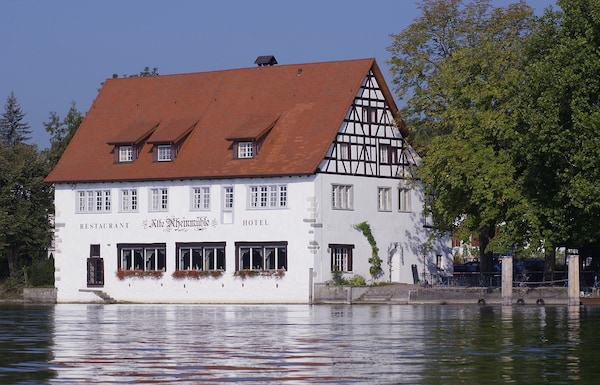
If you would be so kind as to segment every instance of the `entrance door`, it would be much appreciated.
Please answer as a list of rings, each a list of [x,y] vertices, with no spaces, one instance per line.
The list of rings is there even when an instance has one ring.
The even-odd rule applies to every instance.
[[[92,258],[88,258],[87,263],[87,287],[96,287],[104,285],[104,267],[103,258],[93,257]]]

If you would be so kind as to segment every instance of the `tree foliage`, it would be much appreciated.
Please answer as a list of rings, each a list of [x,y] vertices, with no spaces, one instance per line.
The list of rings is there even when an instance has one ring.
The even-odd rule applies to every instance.
[[[22,119],[26,116],[22,111],[20,106],[13,91],[7,98],[7,99],[2,117],[0,119],[0,135],[1,143],[5,146],[13,146],[30,140],[31,130],[29,125]]]
[[[503,8],[494,8],[487,0],[480,0],[465,4],[459,0],[426,0],[421,3],[422,14],[405,30],[393,37],[390,63],[396,94],[406,102],[400,113],[413,135],[413,143],[423,156],[417,175],[424,183],[428,201],[426,210],[431,213],[437,229],[444,231],[452,230],[466,238],[472,232],[479,232],[484,252],[488,240],[493,240],[491,248],[509,248],[527,225],[522,220],[528,209],[515,182],[516,171],[511,152],[516,122],[516,95],[522,81],[523,67],[523,42],[532,32],[533,10],[524,3],[513,4]],[[491,269],[491,263],[482,264],[482,269]]]
[[[158,67],[154,67],[151,69],[148,67],[144,67],[144,69],[137,74],[130,75],[124,74],[120,77],[125,78],[148,77],[153,76],[159,76],[158,69]],[[117,78],[120,76],[116,73],[112,75],[113,78]]]
[[[49,122],[44,122],[45,130],[51,135],[50,140],[50,147],[46,152],[45,156],[47,157],[50,168],[54,168],[84,118],[81,112],[77,110],[75,102],[71,102],[71,106],[64,119],[61,120],[60,116],[55,112],[51,112],[49,118]]]
[[[541,28],[531,43],[528,54],[531,62],[526,69],[525,81],[520,95],[521,99],[519,113],[522,119],[518,137],[516,154],[522,174],[524,191],[536,210],[537,221],[534,229],[535,237],[549,245],[579,245],[583,243],[597,241],[600,237],[600,118],[600,25],[600,3],[592,0],[559,0],[558,4],[562,11],[554,12],[547,10],[541,21]]]
[[[397,95],[407,101],[401,113],[413,134],[412,141],[424,157],[417,173],[424,183],[429,197],[426,209],[430,211],[439,230],[452,230],[466,239],[470,232],[479,232],[483,248],[502,252],[515,244],[549,250],[556,246],[576,246],[600,240],[600,67],[600,3],[592,0],[558,0],[559,11],[548,9],[541,18],[534,17],[530,8],[523,2],[495,9],[488,0],[478,0],[465,4],[459,0],[426,0],[421,3],[422,15],[407,29],[393,37],[391,65]]]
[[[53,191],[50,185],[43,182],[48,170],[46,165],[39,156],[36,147],[22,144],[17,144],[9,147],[0,146],[0,252],[8,264],[9,275],[13,277],[20,268],[29,264],[38,257],[41,251],[46,249],[50,243],[51,237],[51,226],[49,218],[53,211]]]

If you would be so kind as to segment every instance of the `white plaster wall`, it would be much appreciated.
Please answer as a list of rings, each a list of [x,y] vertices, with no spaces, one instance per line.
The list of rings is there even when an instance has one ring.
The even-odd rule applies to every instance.
[[[86,273],[90,244],[100,244],[104,265],[104,287],[98,288],[118,301],[152,302],[255,303],[277,302],[306,303],[309,297],[309,270],[315,262],[309,248],[313,235],[306,219],[310,214],[310,196],[314,196],[313,177],[286,177],[269,179],[247,179],[220,181],[189,181],[138,183],[63,184],[56,185],[56,282],[58,302],[84,302],[100,300],[95,294],[80,290],[97,289],[87,287]],[[288,270],[283,278],[258,277],[242,280],[233,276],[235,269],[235,241],[288,241]],[[208,242],[226,242],[226,271],[221,278],[175,279],[170,275],[175,271],[176,242]],[[127,278],[121,281],[116,275],[118,259],[117,243],[156,243],[166,243],[167,268],[162,278]],[[288,207],[283,209],[247,209],[247,184],[288,184]],[[85,189],[111,189],[112,213],[76,213],[77,191]],[[211,187],[211,208],[207,211],[190,211],[190,185]],[[169,187],[169,212],[148,212],[149,190],[153,187]],[[138,187],[138,213],[122,213],[118,211],[119,189]],[[224,185],[234,186],[235,194],[233,224],[221,223],[222,189]],[[202,230],[175,228],[165,225],[167,217],[189,218],[206,217],[211,225]],[[162,221],[163,227],[151,225]]]
[[[321,246],[320,257],[315,259],[315,273],[321,282],[331,279],[330,264],[330,257],[327,245],[333,243],[355,245],[353,256],[353,273],[361,275],[369,281],[370,277],[368,260],[371,255],[371,248],[365,236],[359,231],[354,229],[354,225],[364,221],[368,222],[378,247],[384,273],[378,280],[406,283],[413,283],[411,265],[416,264],[421,276],[425,266],[429,272],[435,272],[435,254],[443,255],[443,268],[451,267],[452,263],[449,237],[433,242],[431,249],[423,254],[423,246],[426,242],[430,232],[422,215],[423,200],[418,188],[411,191],[411,212],[399,212],[398,207],[398,180],[386,178],[363,177],[325,174],[320,174],[317,182],[321,213],[322,231],[319,235]],[[331,202],[331,184],[348,184],[354,187],[354,210],[333,210]],[[392,187],[392,211],[378,211],[378,187]]]

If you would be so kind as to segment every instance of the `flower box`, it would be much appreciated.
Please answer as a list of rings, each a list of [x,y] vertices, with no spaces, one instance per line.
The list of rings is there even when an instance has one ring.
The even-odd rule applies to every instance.
[[[193,279],[210,278],[214,278],[216,279],[221,277],[224,271],[218,270],[177,270],[172,273],[172,277],[176,279],[183,279],[188,278]]]
[[[164,272],[161,270],[150,270],[146,271],[142,270],[123,270],[119,269],[116,274],[119,279],[122,280],[126,278],[148,278],[146,277],[157,279],[162,278]]]
[[[285,275],[285,269],[271,270],[255,270],[245,269],[243,270],[235,271],[233,276],[240,278],[244,280],[248,278],[259,277],[270,277],[280,279]]]

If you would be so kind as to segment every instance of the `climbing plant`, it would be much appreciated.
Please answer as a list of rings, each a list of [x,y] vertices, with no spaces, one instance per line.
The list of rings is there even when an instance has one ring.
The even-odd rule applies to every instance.
[[[371,256],[369,260],[370,265],[369,272],[373,280],[381,276],[383,272],[381,265],[382,261],[378,256],[379,249],[374,238],[372,234],[370,225],[365,221],[354,225],[354,228],[362,232],[367,239],[371,247],[372,251]]]

